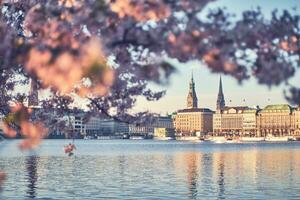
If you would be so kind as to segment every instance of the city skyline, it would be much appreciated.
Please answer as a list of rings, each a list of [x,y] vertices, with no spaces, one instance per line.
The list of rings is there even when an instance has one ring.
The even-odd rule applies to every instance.
[[[300,0],[127,0],[0,0],[0,158],[0,199],[117,199],[159,199],[163,200],[176,199],[233,199],[300,199],[300,156],[300,41]]]
[[[200,63],[195,61],[184,64],[175,63],[179,73],[172,75],[169,86],[162,86],[152,85],[152,88],[159,90],[167,90],[167,95],[157,102],[148,102],[145,100],[140,98],[134,110],[139,111],[149,110],[150,111],[162,114],[174,112],[185,107],[188,89],[191,73],[193,70],[195,84],[199,107],[207,107],[215,111],[218,92],[219,74],[212,74],[208,69]],[[226,104],[230,106],[239,105],[259,106],[264,107],[269,104],[277,104],[288,103],[284,97],[283,91],[284,85],[270,87],[258,84],[254,79],[244,81],[242,85],[239,85],[236,80],[226,75],[222,75],[223,83],[223,87]],[[253,0],[251,1],[245,1],[241,4],[239,0],[220,0],[209,4],[209,6],[204,10],[206,11],[220,7],[226,7],[228,12],[236,14],[237,19],[241,16],[243,11],[247,9],[256,9],[258,6],[262,10],[266,18],[270,17],[273,10],[277,8],[279,12],[285,9],[290,9],[296,7],[299,9],[299,5],[296,0],[288,0],[284,1],[280,0],[273,0],[271,5],[268,1]],[[300,79],[300,73],[298,72],[291,80],[291,84],[297,85],[297,81]]]
[[[133,108],[133,112],[149,110],[149,111],[161,114],[171,113],[176,111],[185,107],[191,73],[193,70],[194,76],[195,86],[199,107],[206,107],[216,111],[216,104],[218,92],[218,86],[220,74],[214,74],[209,71],[209,69],[200,62],[194,61],[187,63],[179,63],[173,60],[172,62],[174,63],[178,71],[170,77],[169,85],[159,86],[155,84],[151,84],[150,87],[156,89],[157,91],[166,90],[166,95],[158,101],[150,102],[142,98],[138,98],[137,105]],[[240,84],[233,78],[222,74],[224,95],[226,105],[233,106],[255,106],[259,105],[262,108],[270,104],[277,104],[288,103],[284,97],[283,93],[284,85],[268,87],[268,86],[258,84],[256,80],[253,79],[247,80]],[[228,12],[235,13],[238,18],[244,9],[254,9],[260,6],[266,17],[270,16],[272,10],[276,8],[280,10],[291,8],[297,6],[297,2],[294,0],[288,0],[284,2],[277,0],[272,1],[272,5],[258,0],[254,0],[250,2],[238,3],[238,0],[220,0],[210,4],[206,10],[227,6]],[[295,85],[300,78],[300,74],[297,70],[297,74],[292,79],[291,83]],[[41,99],[47,97],[48,93],[46,92],[40,92]],[[80,107],[84,101],[79,101],[75,104]],[[17,90],[18,91],[30,90],[22,88]]]
[[[191,62],[187,64],[176,64],[178,72],[171,76],[170,84],[165,86],[151,85],[151,87],[157,90],[166,90],[166,95],[158,101],[150,102],[140,98],[135,109],[139,111],[143,110],[147,110],[158,113],[163,114],[175,112],[180,109],[186,108],[186,100],[188,93],[192,71],[195,84],[195,88],[198,99],[198,108],[209,108],[216,111],[216,105],[219,88],[219,80],[221,75],[222,77],[223,89],[226,106],[247,106],[254,107],[258,105],[262,108],[270,104],[288,104],[289,102],[285,99],[283,91],[285,87],[283,84],[269,88],[265,85],[258,84],[257,81],[252,78],[239,84],[236,79],[226,75],[215,73],[211,73],[208,68],[197,62]],[[300,73],[298,73],[291,79],[291,83],[293,84],[300,79]]]

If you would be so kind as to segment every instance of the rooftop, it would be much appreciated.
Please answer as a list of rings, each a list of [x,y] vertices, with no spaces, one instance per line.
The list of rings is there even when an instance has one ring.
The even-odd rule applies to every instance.
[[[259,110],[252,108],[251,108],[244,110],[243,113],[255,113]]]
[[[224,111],[227,111],[231,109],[239,110],[243,110],[241,111],[246,110],[250,109],[250,108],[246,106],[242,106],[228,107],[226,106],[224,109]]]
[[[207,108],[190,108],[186,109],[178,110],[178,113],[182,113],[195,112],[206,112],[213,113],[213,111]]]
[[[278,104],[276,105],[269,105],[264,108],[261,112],[267,112],[282,111],[291,112],[292,108],[287,104]]]
[[[236,106],[232,107],[225,107],[222,111],[223,114],[235,114],[250,113],[256,113],[257,111],[257,109],[246,106]]]

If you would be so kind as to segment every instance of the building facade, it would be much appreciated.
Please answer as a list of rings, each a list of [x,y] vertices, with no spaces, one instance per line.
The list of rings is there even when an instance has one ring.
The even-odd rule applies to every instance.
[[[192,109],[187,109],[179,110],[176,115],[174,123],[175,125],[176,133],[182,136],[195,136],[198,131],[202,134],[207,134],[213,131],[213,127],[212,123],[213,119],[213,113],[214,112],[209,109],[205,108],[194,108]]]
[[[83,113],[81,114],[67,115],[62,118],[62,119],[65,123],[67,127],[66,131],[64,134],[66,138],[78,138],[83,136],[86,135],[86,126],[83,119],[84,119],[84,115]]]
[[[129,132],[129,124],[123,122],[119,122],[115,120],[111,119],[104,118],[98,117],[91,117],[85,125],[86,133],[87,135],[92,136],[111,136],[128,134]]]
[[[197,131],[198,132],[205,134],[212,132],[213,128],[212,123],[213,113],[214,112],[209,109],[205,108],[198,108],[198,99],[196,95],[195,88],[195,84],[192,76],[189,86],[189,90],[187,100],[187,108],[185,109],[178,110],[178,112],[174,115],[173,116],[174,124],[177,135],[182,136],[195,136]]]
[[[145,136],[152,135],[153,137],[155,128],[159,128],[174,129],[174,125],[173,123],[172,116],[160,116],[155,118],[153,123],[145,125],[139,126],[132,124],[129,125],[129,134],[132,135]]]
[[[293,130],[293,115],[293,108],[290,106],[286,104],[281,104],[283,105],[269,105],[267,106],[263,109],[258,112],[257,119],[257,127],[258,135],[264,137],[269,135],[278,136],[285,136],[292,135],[294,131]]]
[[[240,136],[245,135],[255,135],[256,133],[256,109],[254,109],[247,107],[239,106],[241,107],[226,107],[214,114],[213,119],[213,129],[214,135],[222,136],[225,135],[236,135]]]
[[[255,137],[258,136],[257,131],[257,113],[259,110],[258,106],[255,110],[255,108],[251,108],[247,109],[244,110],[242,116],[243,114],[243,136],[251,137]]]
[[[293,130],[294,128],[293,134],[298,137],[300,137],[300,107],[298,107],[298,108],[294,110],[293,115],[293,122],[294,126]]]
[[[213,117],[213,131],[214,135],[221,136],[227,135],[246,136],[257,136],[257,114],[258,108],[252,108],[245,106],[226,107],[225,102],[221,76],[220,78],[218,95],[217,97],[216,110],[217,110]]]
[[[272,136],[276,137],[287,136],[293,136],[300,137],[300,108],[295,109],[287,104],[281,104],[279,105],[267,105],[264,109],[244,107],[226,107],[221,111],[214,114],[213,119],[213,129],[214,135],[220,136],[229,135],[233,135],[249,137],[265,137]]]
[[[163,138],[169,137],[174,138],[175,136],[175,132],[174,128],[154,128],[154,137]]]

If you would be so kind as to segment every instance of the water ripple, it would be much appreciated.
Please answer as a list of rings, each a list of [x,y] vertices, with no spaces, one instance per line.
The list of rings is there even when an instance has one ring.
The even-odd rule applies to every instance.
[[[6,171],[8,178],[0,195],[0,199],[17,200],[22,199],[41,199],[45,200],[60,199],[175,199],[282,199],[300,199],[300,147],[299,143],[268,144],[264,143],[258,144],[229,144],[217,145],[209,143],[167,142],[143,141],[76,141],[77,151],[73,157],[66,157],[62,150],[63,145],[69,141],[57,140],[46,140],[42,146],[35,152],[29,152],[25,153],[19,152],[15,146],[18,141],[9,141],[2,144],[0,154],[1,159],[0,169]]]

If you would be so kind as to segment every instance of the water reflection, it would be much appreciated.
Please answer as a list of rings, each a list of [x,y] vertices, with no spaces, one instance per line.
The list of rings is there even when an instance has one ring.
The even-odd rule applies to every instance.
[[[30,156],[26,158],[26,166],[27,176],[26,176],[28,184],[27,185],[27,189],[26,194],[27,197],[32,199],[36,198],[36,191],[37,185],[36,187],[38,175],[37,174],[37,163],[38,161],[36,156]]]
[[[189,194],[190,199],[197,199],[197,195],[198,191],[197,192],[198,178],[198,168],[199,160],[198,158],[199,154],[193,153],[189,153],[185,155],[185,157],[187,165],[187,179]]]
[[[226,155],[222,153],[207,154],[203,154],[198,152],[188,152],[190,153],[181,154],[181,157],[184,157],[185,162],[186,166],[187,186],[189,197],[191,199],[198,199],[202,195],[203,191],[208,190],[212,193],[213,188],[211,188],[213,182],[210,177],[214,173],[214,179],[216,182],[215,186],[216,186],[214,193],[218,194],[218,199],[225,199],[225,157]],[[212,167],[212,160],[214,165]],[[215,167],[215,172],[213,167]],[[200,195],[197,194],[200,193]]]
[[[267,146],[262,144],[249,146],[227,145],[222,146],[198,144],[198,146],[178,143],[173,143],[173,147],[170,143],[162,144],[151,143],[142,145],[138,143],[125,146],[125,142],[120,142],[120,147],[109,144],[103,145],[103,143],[88,144],[84,141],[78,141],[81,151],[74,157],[66,157],[63,153],[50,155],[56,149],[62,150],[57,140],[52,142],[42,151],[50,154],[26,157],[22,155],[18,157],[1,156],[0,166],[7,173],[8,178],[0,195],[0,199],[62,199],[66,200],[81,199],[160,199],[164,200],[173,199],[274,199],[300,199],[300,146],[293,146],[289,143],[285,146]]]
[[[225,169],[224,158],[224,154],[222,154],[219,161],[219,165],[218,182],[217,180],[219,188],[218,193],[219,200],[220,199],[225,199],[224,192],[225,194]]]

